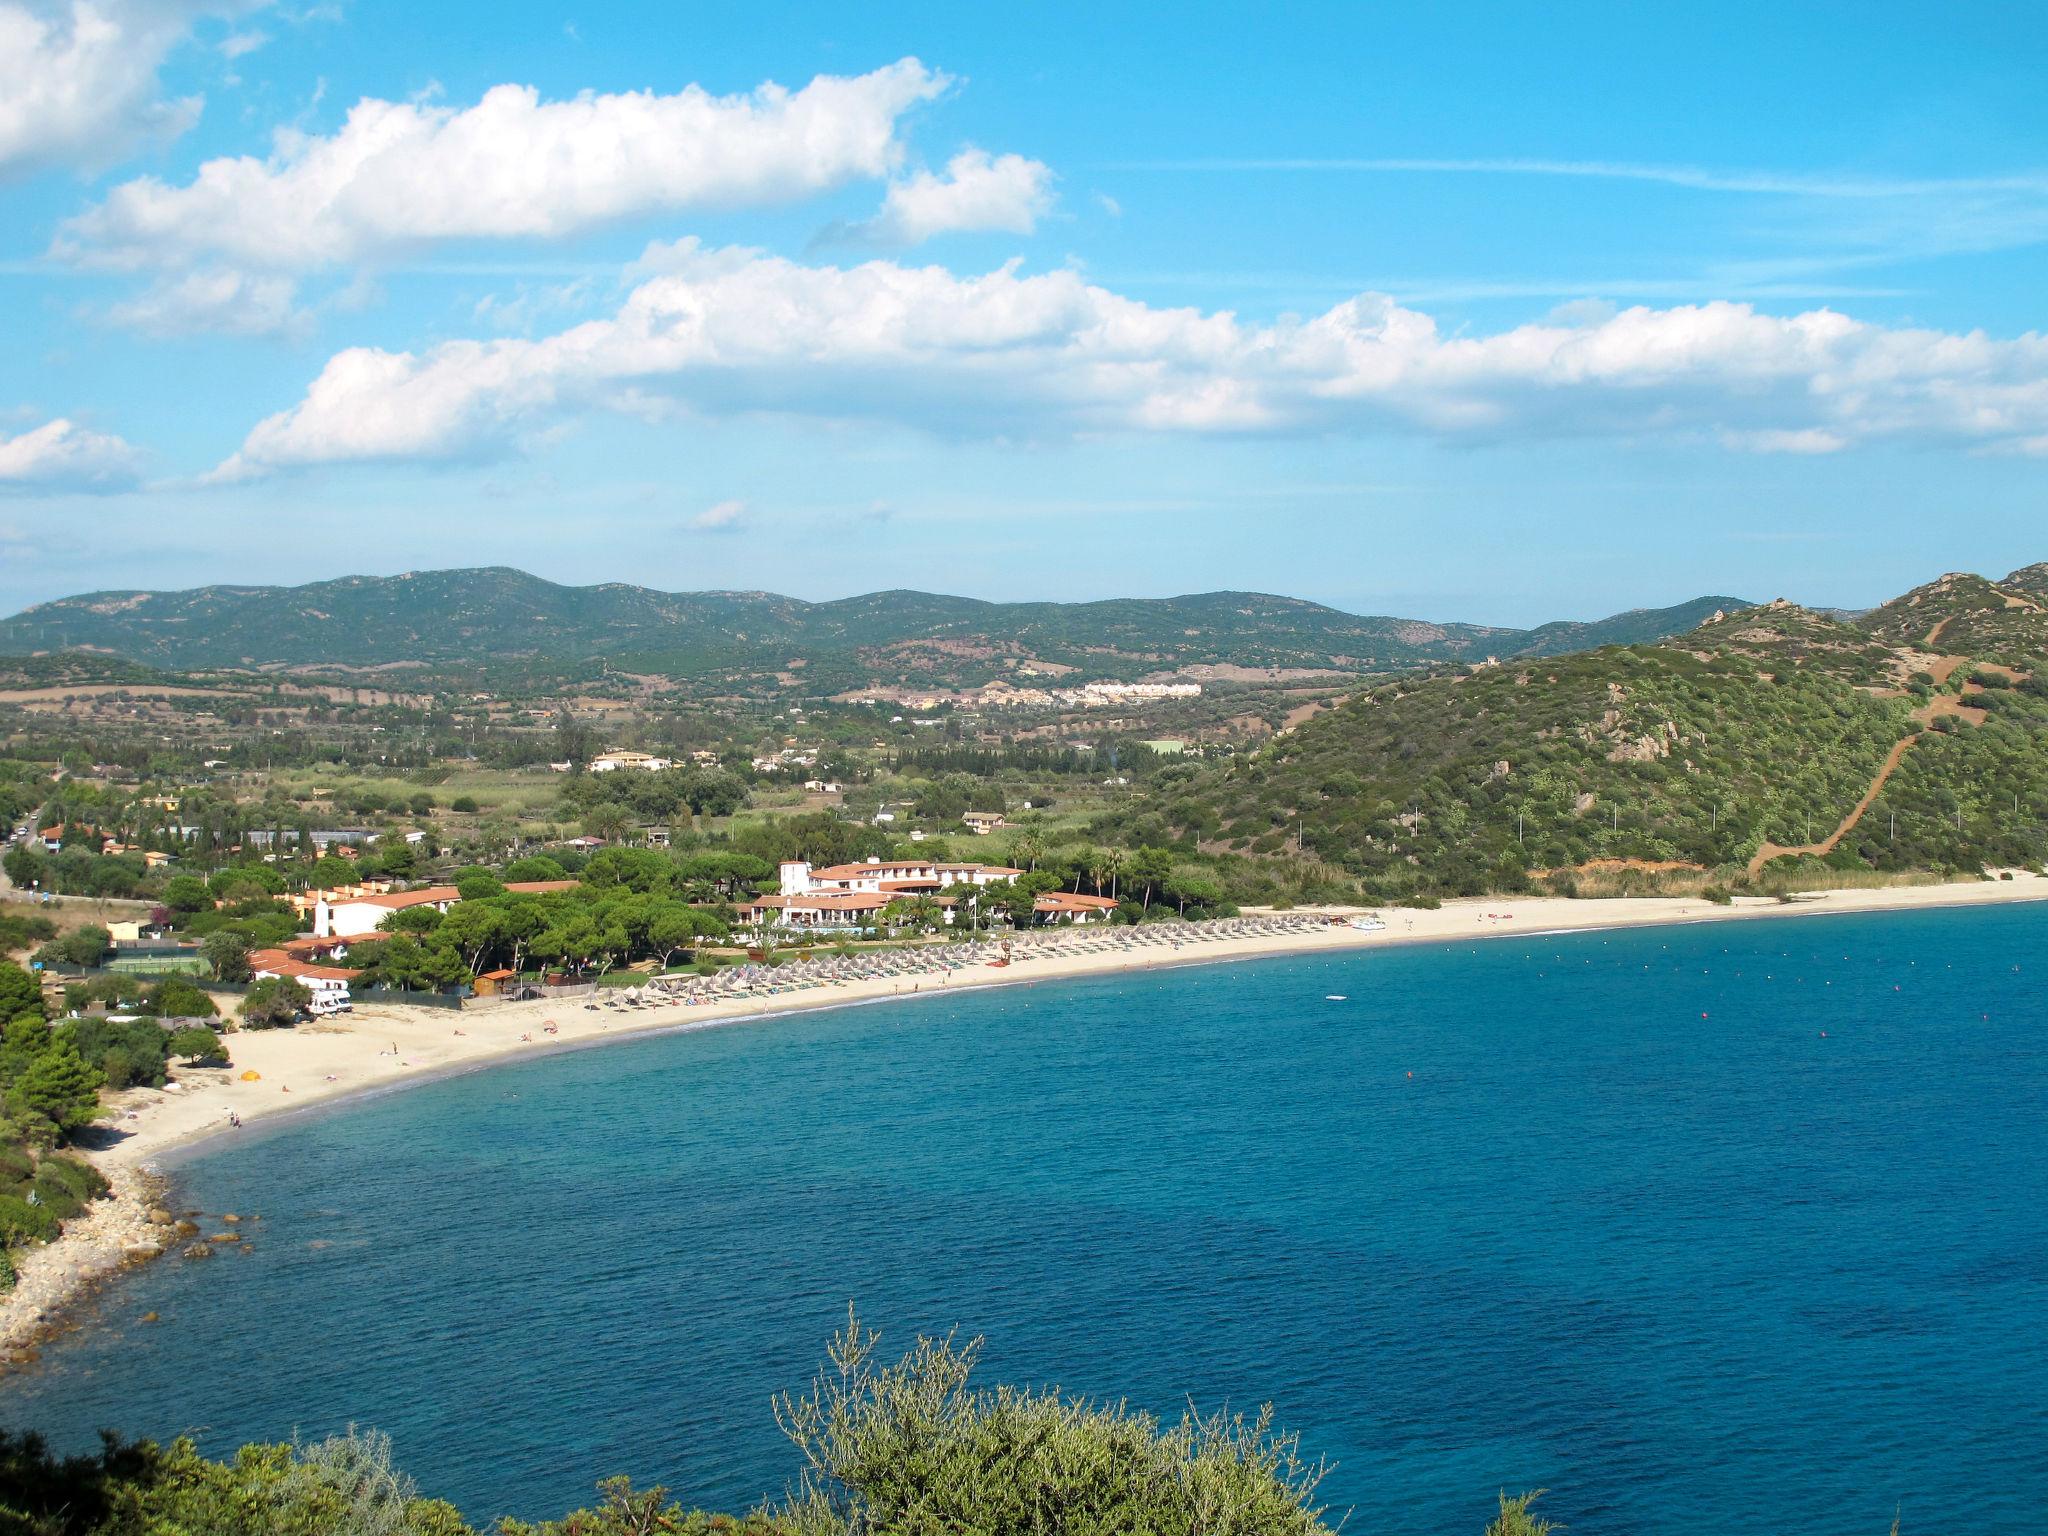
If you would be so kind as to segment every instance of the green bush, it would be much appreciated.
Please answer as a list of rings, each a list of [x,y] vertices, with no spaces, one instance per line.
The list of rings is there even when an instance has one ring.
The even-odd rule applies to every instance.
[[[170,1037],[167,1049],[172,1057],[197,1063],[226,1063],[226,1050],[217,1033],[207,1026],[188,1025],[177,1030]]]
[[[74,1157],[56,1156],[45,1158],[38,1167],[37,1183],[40,1188],[46,1180],[62,1188],[80,1203],[99,1198],[109,1192],[107,1181],[97,1168]]]
[[[184,978],[169,978],[159,983],[149,991],[148,1000],[152,1012],[162,1018],[216,1017],[219,1012],[211,997],[192,981]]]
[[[1294,1438],[1273,1432],[1269,1409],[1255,1418],[1186,1415],[1172,1427],[1122,1405],[1100,1405],[1026,1388],[969,1389],[980,1341],[956,1348],[951,1339],[920,1339],[897,1365],[876,1367],[872,1359],[878,1339],[851,1314],[807,1396],[776,1401],[777,1422],[803,1457],[803,1472],[783,1514],[794,1531],[1019,1532],[1046,1530],[1046,1511],[1060,1510],[1055,1529],[1075,1533],[1145,1532],[1152,1536],[1322,1536],[1327,1530],[1313,1501],[1323,1469],[1302,1461]]]
[[[59,1228],[59,1219],[43,1205],[31,1205],[24,1197],[0,1194],[0,1247],[14,1246],[24,1242],[46,1242],[55,1236]]]
[[[63,1025],[60,1033],[67,1033],[82,1059],[100,1066],[107,1087],[117,1090],[136,1085],[160,1086],[165,1081],[167,1037],[162,1027],[152,1019],[116,1020],[108,1018],[84,1017]]]
[[[35,1162],[23,1148],[15,1145],[0,1144],[0,1186],[9,1187],[25,1186],[32,1180],[35,1169]]]

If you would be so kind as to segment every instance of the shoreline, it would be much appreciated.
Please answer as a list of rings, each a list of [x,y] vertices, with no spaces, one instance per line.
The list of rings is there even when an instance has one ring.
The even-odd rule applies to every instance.
[[[1572,898],[1533,896],[1458,899],[1435,910],[1380,908],[1386,928],[1369,932],[1338,926],[1290,934],[1230,936],[1162,926],[1160,942],[1126,949],[1115,942],[1132,930],[1088,928],[1016,947],[1010,966],[980,964],[942,977],[868,978],[772,997],[654,1004],[631,1012],[589,1008],[583,998],[524,1001],[456,1011],[370,1004],[343,1019],[272,1031],[239,1031],[225,1038],[234,1064],[227,1070],[187,1070],[167,1089],[132,1089],[112,1098],[102,1145],[81,1153],[106,1175],[114,1192],[73,1221],[54,1242],[22,1255],[17,1286],[0,1298],[0,1372],[34,1358],[35,1345],[70,1326],[66,1314],[155,1245],[168,1254],[165,1229],[148,1223],[169,1172],[235,1131],[227,1116],[274,1124],[504,1063],[674,1033],[772,1020],[814,1011],[941,996],[963,990],[1135,973],[1193,965],[1513,937],[1537,938],[1631,928],[1784,917],[1918,911],[2048,900],[2048,878],[2021,870],[2011,879],[1817,892],[1790,901],[1740,896],[1724,907],[1696,897]],[[1318,908],[1278,916],[1338,915],[1362,909]]]

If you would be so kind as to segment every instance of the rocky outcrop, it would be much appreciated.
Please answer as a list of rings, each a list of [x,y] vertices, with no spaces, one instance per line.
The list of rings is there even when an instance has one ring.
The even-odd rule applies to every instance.
[[[64,1311],[128,1265],[149,1260],[164,1252],[165,1227],[151,1217],[167,1213],[160,1204],[160,1180],[135,1169],[103,1166],[111,1191],[68,1222],[56,1241],[16,1253],[17,1284],[0,1298],[0,1366],[32,1357],[35,1343],[61,1325]]]

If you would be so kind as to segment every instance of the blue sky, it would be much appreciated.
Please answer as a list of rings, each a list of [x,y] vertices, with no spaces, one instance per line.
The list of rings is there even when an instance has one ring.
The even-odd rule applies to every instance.
[[[817,598],[900,585],[994,597],[1083,598],[1252,586],[1368,611],[1522,624],[1716,592],[1867,604],[1950,567],[2002,572],[2048,555],[2048,341],[2039,336],[2048,217],[2048,21],[2036,7],[1778,6],[1037,6],[1022,20],[962,6],[399,4],[370,0],[0,0],[0,608],[82,591],[511,563],[562,581],[769,589]]]

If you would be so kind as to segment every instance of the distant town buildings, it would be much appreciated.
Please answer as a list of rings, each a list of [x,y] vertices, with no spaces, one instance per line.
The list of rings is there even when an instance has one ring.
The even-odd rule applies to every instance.
[[[612,750],[592,758],[586,767],[590,773],[599,773],[625,769],[639,769],[649,771],[662,771],[672,766],[672,760],[636,751]]]

